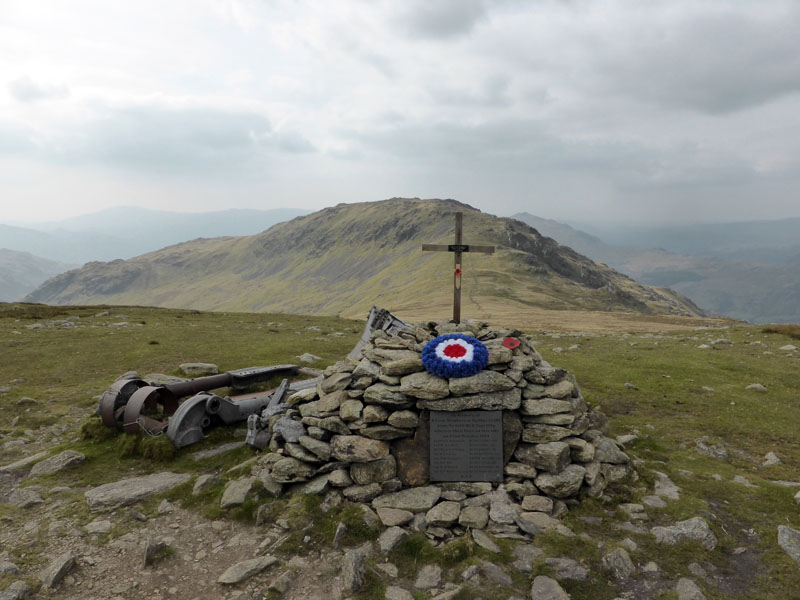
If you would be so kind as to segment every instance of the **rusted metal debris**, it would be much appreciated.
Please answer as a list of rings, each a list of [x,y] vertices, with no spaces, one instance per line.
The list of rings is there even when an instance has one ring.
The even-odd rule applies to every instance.
[[[121,379],[113,383],[102,396],[97,411],[103,424],[132,434],[143,432],[152,435],[166,434],[176,447],[180,448],[201,441],[206,430],[216,425],[228,425],[243,421],[248,423],[247,444],[259,449],[265,447],[272,435],[268,424],[271,417],[286,411],[289,407],[284,401],[290,394],[316,385],[322,378],[321,372],[289,364],[264,367],[251,367],[178,383],[155,385],[141,379]],[[361,348],[368,342],[373,332],[381,330],[393,335],[411,325],[395,317],[389,311],[372,306],[361,338],[347,357],[352,358],[360,357]],[[255,384],[264,382],[276,376],[286,377],[278,388],[261,392],[224,397],[213,394],[212,390],[228,387],[242,391]],[[312,378],[289,383],[288,377],[303,375]]]

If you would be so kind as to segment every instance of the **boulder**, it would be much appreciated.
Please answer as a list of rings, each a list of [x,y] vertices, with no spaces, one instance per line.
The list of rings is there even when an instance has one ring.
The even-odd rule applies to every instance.
[[[331,447],[333,457],[344,462],[369,462],[383,458],[389,454],[389,447],[387,443],[383,441],[370,439],[355,435],[337,435],[332,438]]]
[[[145,476],[126,479],[102,485],[89,490],[84,495],[91,511],[107,510],[134,503],[153,495],[167,491],[190,480],[193,475],[186,473],[161,472]]]

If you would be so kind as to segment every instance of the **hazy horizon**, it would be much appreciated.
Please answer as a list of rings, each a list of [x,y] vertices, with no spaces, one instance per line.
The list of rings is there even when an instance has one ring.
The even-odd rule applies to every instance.
[[[800,4],[787,0],[640,3],[634,0],[520,2],[516,0],[350,1],[322,4],[305,1],[193,0],[122,2],[87,0],[73,2],[6,0],[0,5],[0,222],[56,220],[121,204],[176,211],[207,211],[231,208],[301,208],[313,211],[343,202],[365,202],[394,197],[453,198],[500,216],[526,212],[554,220],[668,224],[800,217],[800,36]]]

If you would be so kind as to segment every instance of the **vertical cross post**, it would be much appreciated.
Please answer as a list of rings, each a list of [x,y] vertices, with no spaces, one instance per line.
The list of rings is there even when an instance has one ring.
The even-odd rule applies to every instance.
[[[453,318],[453,323],[460,323],[461,317],[461,288],[462,266],[462,252],[480,252],[490,254],[494,252],[495,246],[483,246],[463,244],[463,212],[455,212],[455,243],[451,245],[429,244],[423,244],[422,251],[448,251],[454,253],[454,285]]]

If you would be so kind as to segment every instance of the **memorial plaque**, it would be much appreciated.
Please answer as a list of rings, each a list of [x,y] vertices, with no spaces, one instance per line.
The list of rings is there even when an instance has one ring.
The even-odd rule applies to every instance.
[[[430,411],[430,480],[442,482],[455,481],[478,481],[499,482],[503,481],[503,446],[502,411],[490,411],[477,410],[457,412]]]

